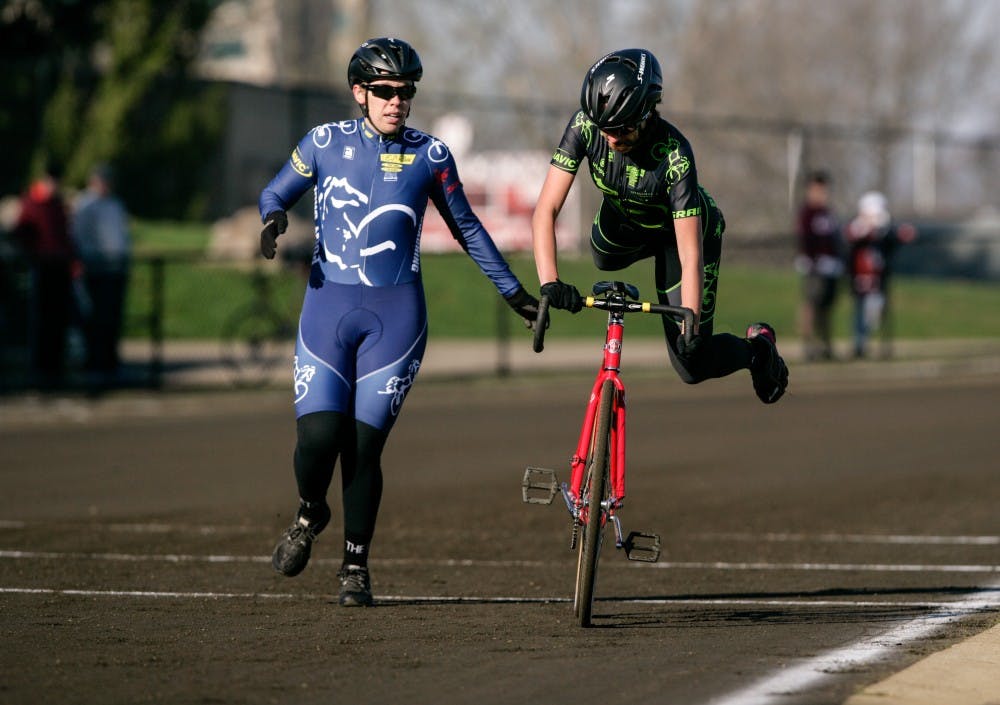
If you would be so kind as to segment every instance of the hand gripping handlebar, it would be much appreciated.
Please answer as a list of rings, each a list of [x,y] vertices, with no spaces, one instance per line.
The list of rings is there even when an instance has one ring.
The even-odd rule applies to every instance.
[[[584,299],[584,307],[621,313],[651,313],[669,316],[679,323],[685,342],[690,343],[694,333],[694,313],[690,308],[627,300],[622,293],[629,285],[614,283],[609,287],[607,282],[600,282],[594,285],[594,290],[604,293],[601,297],[589,296]],[[540,299],[534,332],[533,349],[537,354],[543,351],[545,334],[549,324],[549,298],[543,295]]]

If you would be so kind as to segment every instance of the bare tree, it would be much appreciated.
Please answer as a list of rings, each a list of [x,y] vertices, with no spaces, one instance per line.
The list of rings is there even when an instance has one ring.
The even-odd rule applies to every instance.
[[[427,70],[416,119],[429,121],[445,111],[466,112],[476,127],[475,148],[517,147],[551,149],[577,103],[584,70],[602,53],[627,46],[649,47],[661,61],[666,85],[661,112],[692,138],[702,179],[729,215],[734,231],[771,233],[787,231],[793,178],[806,167],[823,165],[834,172],[845,207],[862,189],[883,188],[900,204],[910,207],[923,177],[925,198],[973,204],[988,201],[997,190],[996,175],[982,172],[983,158],[967,145],[948,145],[956,133],[981,134],[996,127],[994,117],[1000,108],[1000,89],[995,81],[982,79],[1000,70],[1000,59],[991,30],[1000,16],[1000,3],[975,0],[842,0],[834,4],[817,0],[645,0],[598,1],[520,0],[485,4],[468,0],[414,3],[407,0],[378,0],[369,3],[370,33],[402,35],[419,49]],[[962,169],[933,167],[943,159],[975,170],[972,178]]]

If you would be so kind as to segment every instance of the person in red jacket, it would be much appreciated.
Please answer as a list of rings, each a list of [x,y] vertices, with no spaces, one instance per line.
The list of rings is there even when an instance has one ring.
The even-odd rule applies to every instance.
[[[32,272],[31,285],[32,307],[30,315],[33,384],[44,389],[57,388],[63,384],[66,370],[66,344],[71,315],[73,266],[75,255],[70,233],[67,207],[60,190],[61,169],[56,163],[49,163],[41,177],[32,182],[20,201],[20,212],[13,231],[14,237],[29,259]]]

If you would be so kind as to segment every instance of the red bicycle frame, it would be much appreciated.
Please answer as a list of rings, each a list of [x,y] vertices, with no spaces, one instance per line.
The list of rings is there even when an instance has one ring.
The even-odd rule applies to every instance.
[[[625,499],[625,450],[626,404],[625,387],[620,375],[625,313],[630,312],[660,313],[683,321],[681,332],[690,342],[695,314],[686,308],[638,302],[638,291],[634,286],[621,282],[598,282],[594,287],[595,297],[587,297],[584,306],[608,311],[608,322],[601,369],[597,373],[587,406],[576,451],[571,460],[571,482],[559,485],[553,470],[528,466],[522,481],[522,498],[525,503],[549,504],[560,490],[572,520],[571,548],[578,550],[576,586],[573,603],[575,612],[581,626],[590,626],[602,533],[608,523],[614,524],[616,549],[624,549],[628,560],[656,562],[660,554],[660,539],[658,535],[632,531],[625,537],[617,511]],[[534,351],[542,352],[548,319],[548,299],[542,296],[535,328]]]
[[[585,474],[586,462],[592,443],[601,389],[606,380],[612,381],[616,391],[612,406],[613,420],[610,447],[610,465],[609,472],[612,500],[609,512],[622,505],[625,495],[625,435],[626,405],[625,386],[620,376],[620,366],[624,331],[623,316],[619,313],[611,312],[609,320],[601,370],[597,374],[587,407],[576,452],[571,460],[571,475],[569,488],[574,498],[579,498]]]

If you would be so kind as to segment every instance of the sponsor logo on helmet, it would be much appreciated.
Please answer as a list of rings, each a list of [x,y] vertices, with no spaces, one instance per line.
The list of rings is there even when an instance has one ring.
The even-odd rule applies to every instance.
[[[642,52],[640,59],[637,76],[637,81],[642,84],[646,65],[646,54]]]

